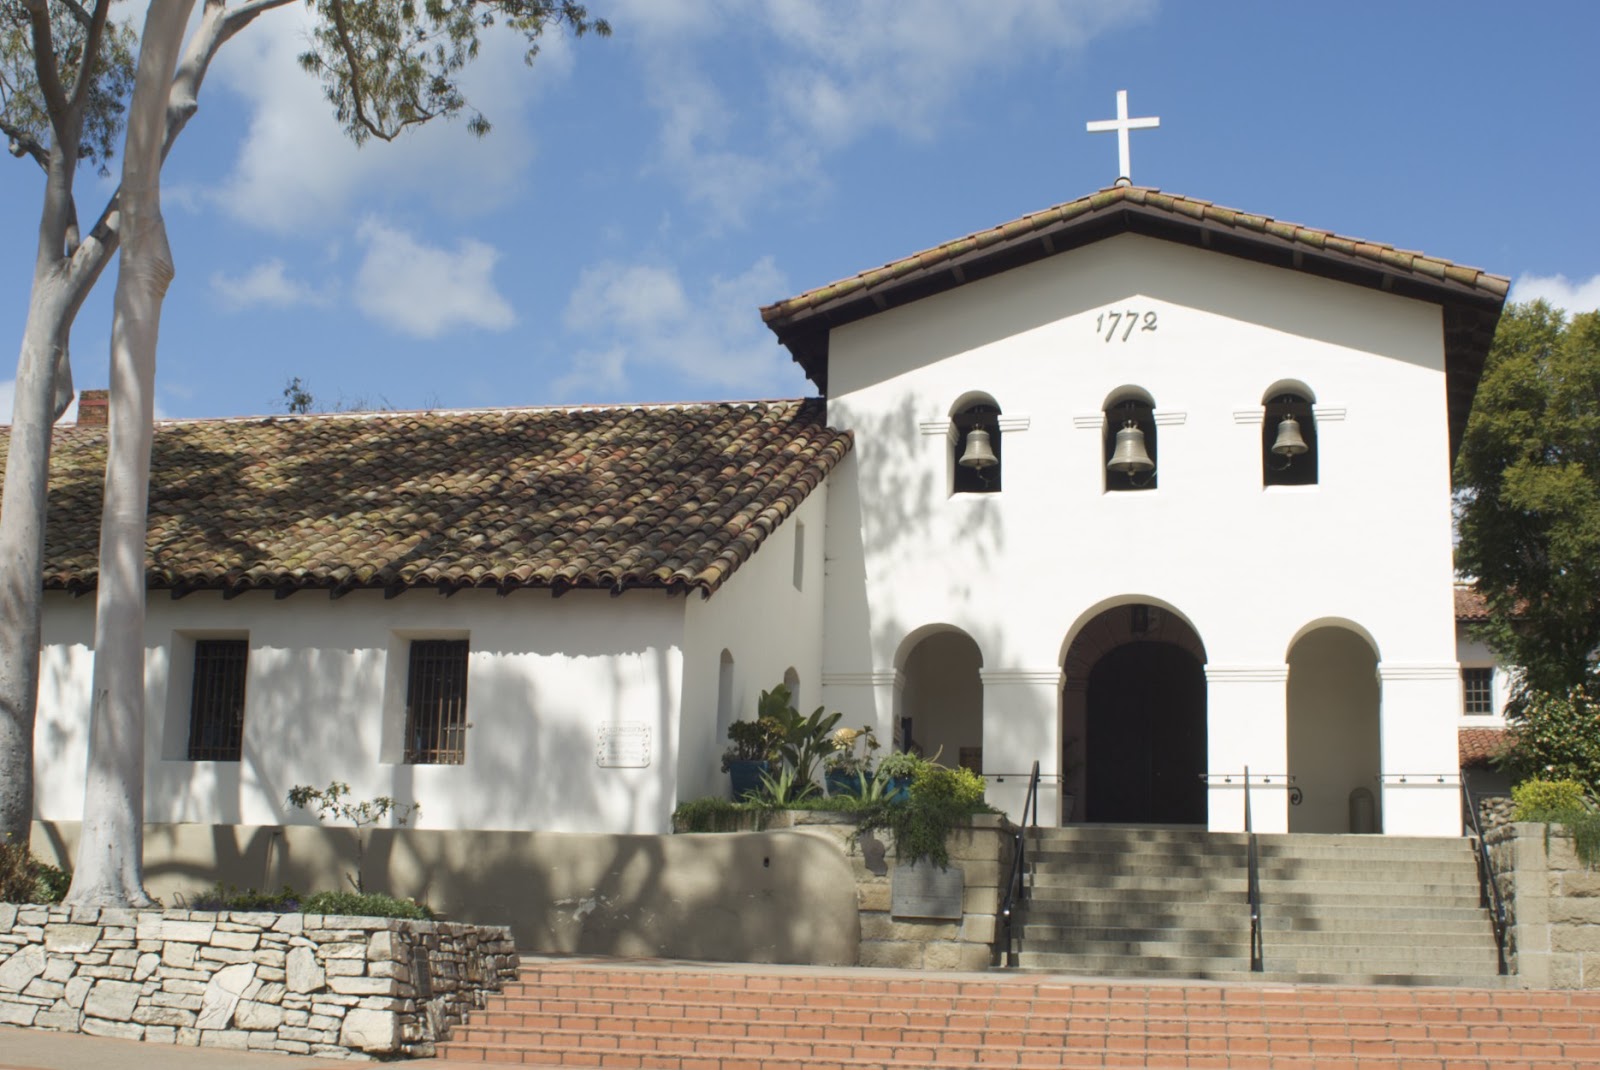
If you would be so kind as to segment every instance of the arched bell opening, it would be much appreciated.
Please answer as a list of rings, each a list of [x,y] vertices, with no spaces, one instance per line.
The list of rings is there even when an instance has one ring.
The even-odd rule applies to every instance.
[[[903,679],[900,706],[901,745],[931,758],[938,753],[940,763],[947,766],[963,765],[982,773],[983,715],[984,690],[980,674],[982,655],[976,642],[964,632],[948,625],[909,638],[898,660]]]
[[[1190,623],[1172,609],[1143,601],[1118,605],[1100,612],[1080,630],[1065,654],[1062,745],[1063,792],[1074,796],[1071,807],[1063,806],[1064,820],[1113,824],[1207,825],[1208,801],[1204,778],[1207,756],[1207,694],[1204,645]]]
[[[1315,485],[1318,481],[1318,440],[1314,409],[1314,395],[1302,384],[1286,381],[1272,387],[1263,398],[1262,451],[1263,486]]]
[[[1103,452],[1104,487],[1107,492],[1151,490],[1156,488],[1158,452],[1153,396],[1138,387],[1123,387],[1111,394],[1104,403]]]
[[[1380,790],[1380,690],[1375,649],[1362,634],[1340,625],[1322,625],[1303,632],[1294,642],[1288,655],[1287,726],[1289,771],[1299,789],[1289,813],[1289,832],[1319,833],[1380,832],[1383,826]]]
[[[1001,459],[1002,445],[999,422],[1001,411],[994,399],[987,394],[972,392],[962,396],[952,408],[950,431],[952,483],[952,493],[997,493],[1001,488],[1002,463]]]

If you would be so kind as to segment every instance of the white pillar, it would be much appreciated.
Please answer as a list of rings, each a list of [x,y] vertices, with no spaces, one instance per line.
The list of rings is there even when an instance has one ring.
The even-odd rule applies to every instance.
[[[823,673],[821,703],[830,711],[838,710],[845,712],[841,724],[852,726],[872,724],[879,740],[887,751],[897,731],[901,696],[905,682],[904,674],[894,668],[857,673]]]
[[[1288,831],[1288,776],[1287,695],[1288,666],[1284,664],[1236,665],[1205,665],[1207,684],[1207,730],[1208,826],[1211,831],[1244,831],[1244,769],[1249,767],[1252,825],[1255,832],[1279,833]]]
[[[983,687],[983,763],[988,786],[987,801],[1004,811],[1014,821],[1021,821],[1026,799],[1028,774],[1035,759],[1041,766],[1038,824],[1052,826],[1061,824],[1059,783],[1060,741],[1059,708],[1063,672],[1058,666],[1047,669],[979,669]]]
[[[1460,698],[1459,668],[1456,663],[1398,663],[1385,661],[1379,664],[1380,695],[1381,797],[1383,832],[1390,835],[1459,836],[1462,828],[1457,724]]]

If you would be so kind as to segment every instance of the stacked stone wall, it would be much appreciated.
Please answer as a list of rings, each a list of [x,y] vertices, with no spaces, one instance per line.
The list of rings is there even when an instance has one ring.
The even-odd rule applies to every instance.
[[[0,1023],[175,1044],[336,1056],[428,1055],[451,1027],[517,974],[518,961],[509,928],[359,917],[241,912],[133,911],[0,904]]]

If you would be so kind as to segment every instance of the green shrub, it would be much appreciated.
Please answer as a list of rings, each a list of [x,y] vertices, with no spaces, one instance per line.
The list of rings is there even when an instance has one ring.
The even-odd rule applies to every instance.
[[[189,900],[190,909],[208,911],[222,911],[298,913],[305,896],[286,884],[281,891],[274,893],[264,892],[248,889],[241,891],[234,886],[217,883],[212,889],[197,894]]]
[[[1513,819],[1520,821],[1548,821],[1573,812],[1587,810],[1585,789],[1581,783],[1570,779],[1552,780],[1528,779],[1512,788]]]
[[[912,800],[937,801],[947,801],[959,807],[972,808],[983,804],[986,783],[981,776],[966,768],[950,768],[927,762],[919,768],[913,776],[910,791]]]
[[[438,915],[425,904],[408,899],[401,899],[381,893],[339,892],[318,892],[306,900],[301,909],[303,913],[395,918],[417,920],[432,920]]]
[[[44,904],[60,903],[70,886],[70,874],[60,868],[37,860],[24,845],[0,844],[0,902]]]
[[[882,829],[891,836],[900,862],[911,864],[926,859],[943,870],[949,865],[947,840],[951,832],[968,823],[975,814],[996,812],[984,802],[985,782],[981,776],[965,768],[951,769],[923,759],[916,759],[902,763],[911,776],[909,798],[902,800],[883,799],[863,805],[857,828],[857,836]]]

